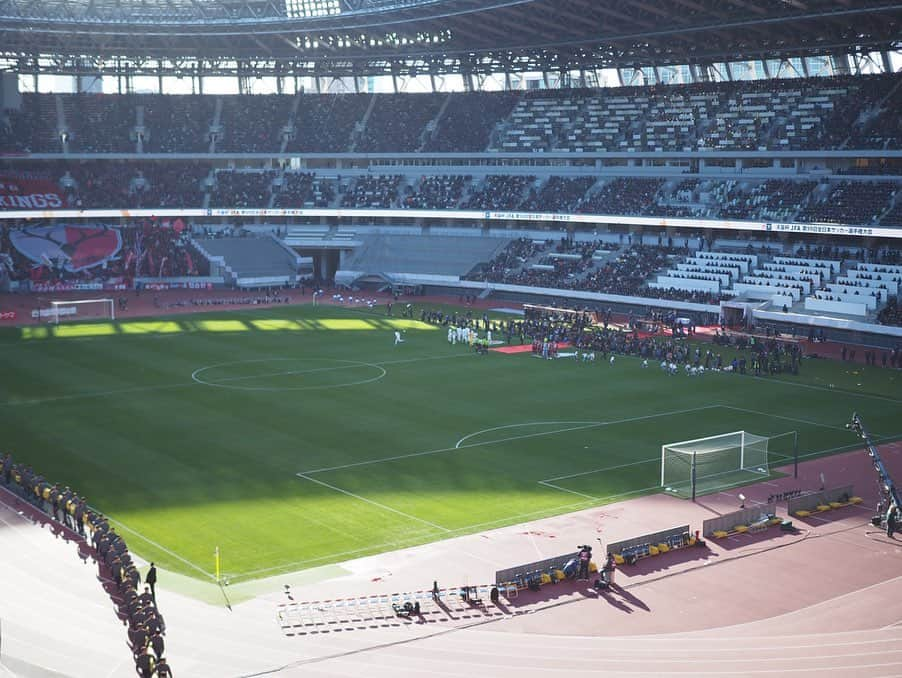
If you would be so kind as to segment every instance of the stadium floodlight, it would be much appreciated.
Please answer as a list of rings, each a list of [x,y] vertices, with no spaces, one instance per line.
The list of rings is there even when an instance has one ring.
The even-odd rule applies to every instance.
[[[661,486],[681,494],[688,494],[694,500],[698,488],[707,489],[725,487],[768,476],[768,443],[770,438],[741,431],[737,431],[708,437],[663,445],[661,456]]]
[[[94,312],[91,318],[102,318],[115,320],[115,309],[114,300],[109,298],[100,298],[96,299],[70,300],[54,300],[50,302],[52,311],[51,323],[59,325],[61,318],[84,319],[84,315],[80,313],[79,309],[91,308]]]

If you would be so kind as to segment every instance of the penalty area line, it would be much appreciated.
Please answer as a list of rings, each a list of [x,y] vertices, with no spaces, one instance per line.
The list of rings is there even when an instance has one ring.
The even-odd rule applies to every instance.
[[[310,481],[332,490],[377,507],[383,510],[391,512],[411,520],[425,524],[433,528],[449,534],[451,530],[437,524],[404,512],[381,503],[356,494],[336,486],[311,477],[302,473],[296,473],[297,477]]]

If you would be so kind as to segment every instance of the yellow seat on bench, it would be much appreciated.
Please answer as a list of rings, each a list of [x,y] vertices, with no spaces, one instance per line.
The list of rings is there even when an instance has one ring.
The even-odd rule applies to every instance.
[[[847,504],[841,502],[835,501],[831,501],[833,502],[829,502],[830,507],[834,509],[843,507]]]
[[[614,560],[615,564],[619,565],[623,565],[625,562],[625,560],[621,554],[617,553],[615,554],[614,555]]]
[[[848,503],[851,504],[855,505],[859,504],[863,502],[863,498],[856,496],[854,496],[850,498]]]
[[[821,504],[817,506],[817,510],[822,512],[827,511],[831,509],[831,506],[827,504]]]
[[[794,513],[798,517],[803,518],[807,517],[811,515],[811,511],[807,510],[799,510]]]
[[[665,543],[658,543],[657,547],[660,553],[665,553],[669,551],[670,550],[670,546]]]
[[[744,533],[748,531],[749,530],[749,526],[745,525],[738,525],[734,526],[733,531],[737,533]]]
[[[657,547],[653,545],[649,545],[648,549],[650,557],[651,556],[656,556],[660,553]]]
[[[714,537],[720,539],[725,538],[730,534],[726,531],[722,530],[716,530],[712,533]]]

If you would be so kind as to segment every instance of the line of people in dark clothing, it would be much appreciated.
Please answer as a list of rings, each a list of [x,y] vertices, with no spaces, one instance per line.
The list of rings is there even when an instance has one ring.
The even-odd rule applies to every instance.
[[[106,517],[87,505],[86,500],[67,487],[51,483],[25,463],[16,462],[9,452],[0,459],[0,478],[8,489],[41,511],[58,524],[78,534],[83,545],[90,545],[101,576],[106,581],[105,588],[118,609],[120,618],[128,625],[128,639],[134,655],[136,670],[140,678],[172,678],[172,672],[164,655],[165,624],[156,606],[155,594],[156,568],[152,562],[145,580],[144,591],[139,593],[141,576],[131,557],[124,539],[113,528]]]

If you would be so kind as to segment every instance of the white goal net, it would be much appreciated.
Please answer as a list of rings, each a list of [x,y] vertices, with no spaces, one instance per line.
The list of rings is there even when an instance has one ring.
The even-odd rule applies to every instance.
[[[49,322],[56,324],[67,321],[76,320],[91,320],[106,319],[115,320],[115,309],[114,300],[109,298],[100,298],[98,299],[66,300],[54,300],[50,302],[49,317]]]
[[[769,437],[752,434],[745,431],[738,431],[709,437],[663,445],[661,459],[661,486],[675,493],[696,495],[696,491],[706,492],[711,490],[750,482],[768,476],[768,447]]]

